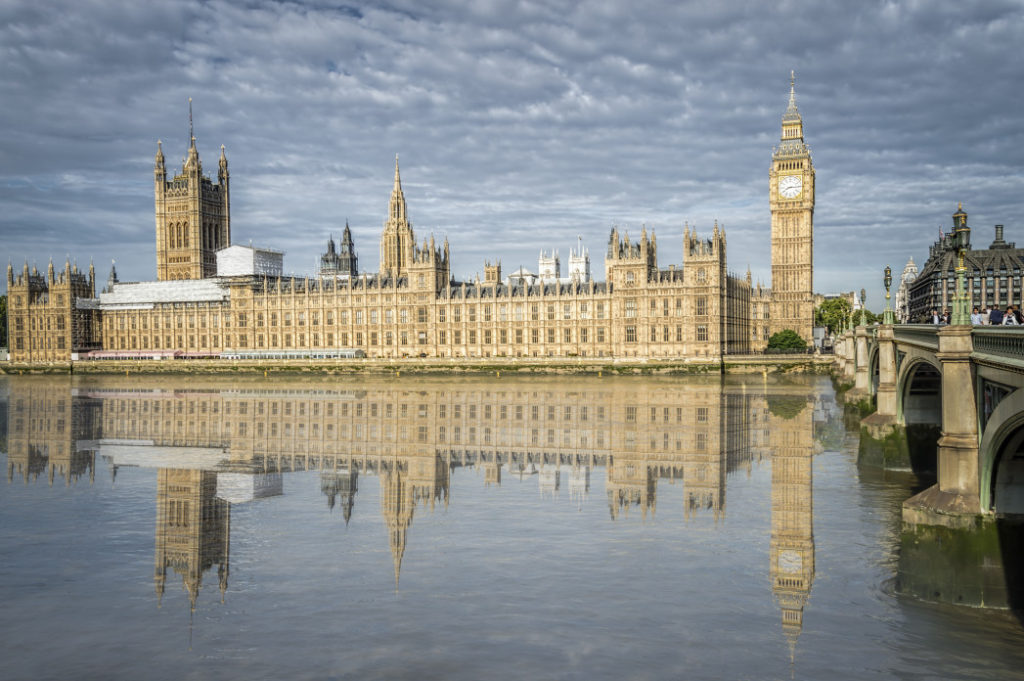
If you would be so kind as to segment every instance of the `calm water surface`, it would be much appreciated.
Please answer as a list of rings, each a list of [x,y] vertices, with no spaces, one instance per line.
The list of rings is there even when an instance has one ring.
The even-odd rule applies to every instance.
[[[901,504],[917,481],[857,471],[855,433],[847,433],[826,378],[694,380],[637,378],[367,379],[264,380],[147,378],[17,378],[0,381],[0,449],[8,480],[0,485],[0,677],[7,679],[125,678],[596,679],[1024,679],[1024,628],[1008,613],[923,604],[896,593]]]

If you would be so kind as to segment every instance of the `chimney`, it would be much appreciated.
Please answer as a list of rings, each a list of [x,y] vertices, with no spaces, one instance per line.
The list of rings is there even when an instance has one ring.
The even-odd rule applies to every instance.
[[[995,238],[990,247],[991,248],[1000,248],[1007,247],[1006,243],[1003,236],[1004,230],[1004,226],[1001,224],[996,224],[995,227]]]

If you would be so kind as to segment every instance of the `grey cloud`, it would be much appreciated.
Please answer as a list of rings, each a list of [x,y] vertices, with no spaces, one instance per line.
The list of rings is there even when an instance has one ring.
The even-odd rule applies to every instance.
[[[393,2],[389,3],[188,2],[155,4],[98,2],[9,3],[0,9],[1,125],[9,134],[0,139],[0,234],[9,257],[41,261],[70,252],[79,259],[117,257],[123,277],[142,279],[154,276],[151,160],[159,137],[169,160],[181,158],[187,146],[187,97],[194,98],[199,149],[210,170],[223,143],[232,167],[233,237],[287,250],[286,267],[307,273],[328,235],[350,221],[363,267],[376,268],[377,241],[390,190],[393,153],[400,152],[410,214],[419,233],[448,234],[457,276],[472,276],[485,257],[534,268],[541,247],[568,251],[581,233],[600,273],[604,242],[611,224],[655,227],[665,262],[679,262],[683,221],[707,231],[718,218],[728,229],[731,267],[769,282],[767,172],[788,92],[788,71],[796,68],[798,99],[818,171],[816,221],[816,288],[823,291],[867,287],[878,302],[878,272],[913,255],[918,262],[961,199],[982,244],[988,242],[992,222],[1006,223],[1008,238],[1022,241],[1022,68],[1012,51],[1024,41],[1024,20],[1014,2],[702,3]]]

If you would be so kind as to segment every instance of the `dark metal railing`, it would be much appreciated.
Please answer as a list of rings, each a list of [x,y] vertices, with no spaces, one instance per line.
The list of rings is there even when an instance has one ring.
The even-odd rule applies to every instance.
[[[972,332],[973,349],[975,353],[1008,358],[1024,360],[1024,327],[1014,326],[1007,327],[975,327]]]

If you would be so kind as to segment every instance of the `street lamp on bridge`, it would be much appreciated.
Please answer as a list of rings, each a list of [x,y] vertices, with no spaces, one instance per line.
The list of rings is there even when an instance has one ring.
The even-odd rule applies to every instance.
[[[883,323],[889,325],[895,323],[894,313],[890,305],[890,290],[892,282],[892,272],[891,267],[887,265],[884,271],[884,285],[886,293],[885,296],[886,303],[883,315]]]
[[[965,275],[966,269],[964,261],[966,248],[960,248],[959,253],[958,264],[956,268],[956,289],[953,300],[953,308],[950,321],[950,325],[971,325],[969,306],[969,298],[965,289]]]

